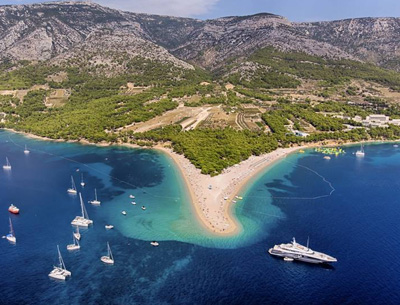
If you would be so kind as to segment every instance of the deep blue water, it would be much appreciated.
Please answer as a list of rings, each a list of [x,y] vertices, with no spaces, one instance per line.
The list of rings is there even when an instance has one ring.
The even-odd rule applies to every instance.
[[[8,232],[8,206],[12,202],[22,209],[19,216],[11,215],[17,237],[17,245],[11,245],[4,239],[0,239],[0,304],[274,304],[400,304],[400,298],[400,199],[400,150],[389,144],[365,146],[366,158],[358,159],[353,155],[358,147],[346,147],[347,154],[325,161],[321,155],[310,151],[303,155],[295,154],[279,162],[252,182],[243,193],[245,198],[235,206],[236,215],[245,230],[238,237],[216,238],[203,230],[193,215],[182,180],[172,162],[165,155],[149,150],[135,150],[124,148],[103,148],[64,143],[55,143],[32,140],[12,133],[0,132],[0,166],[7,155],[13,167],[11,173],[0,171],[0,237]],[[294,235],[303,244],[310,236],[310,247],[336,257],[339,262],[330,268],[299,263],[289,263],[269,256],[266,251],[275,244],[290,241]],[[80,173],[84,173],[86,186],[82,191],[89,215],[94,221],[94,226],[82,232],[81,250],[74,253],[68,253],[65,247],[72,240],[70,222],[80,211],[78,198],[66,193],[72,174],[80,190]],[[72,273],[72,278],[63,283],[52,281],[47,276],[57,258],[56,247],[59,243],[67,267]],[[116,261],[115,266],[104,266],[98,258],[106,253],[106,241],[109,241]],[[86,202],[92,199],[95,186],[102,204],[101,208],[91,206]],[[26,156],[22,153],[24,144],[28,144],[32,154]],[[130,204],[129,193],[136,195],[137,207]],[[152,240],[160,240],[160,247],[154,248],[148,243]],[[108,223],[116,225],[114,230],[106,231],[103,226]],[[120,214],[123,209],[129,214],[125,217]],[[140,205],[146,205],[147,211],[140,210]]]

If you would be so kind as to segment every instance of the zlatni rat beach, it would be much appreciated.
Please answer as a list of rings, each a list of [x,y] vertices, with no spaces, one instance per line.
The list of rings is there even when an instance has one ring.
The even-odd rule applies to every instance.
[[[400,196],[400,6],[397,0],[303,1],[155,0],[148,1],[120,0],[49,1],[40,0],[0,0],[0,305],[42,304],[77,305],[176,305],[258,305],[263,304],[292,305],[399,304]]]

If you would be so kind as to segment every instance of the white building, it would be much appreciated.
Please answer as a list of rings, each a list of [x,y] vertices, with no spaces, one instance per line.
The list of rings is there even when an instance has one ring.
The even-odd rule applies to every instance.
[[[310,135],[307,133],[296,130],[293,131],[293,132],[296,136],[303,137],[307,137]]]

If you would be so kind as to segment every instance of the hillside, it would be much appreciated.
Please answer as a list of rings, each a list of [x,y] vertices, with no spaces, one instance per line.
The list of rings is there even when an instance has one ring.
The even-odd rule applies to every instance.
[[[278,147],[333,140],[339,142],[375,139],[400,139],[400,73],[396,72],[399,21],[393,18],[374,19],[370,18],[318,23],[293,23],[283,17],[267,13],[240,17],[229,17],[203,21],[193,19],[130,13],[81,2],[64,2],[0,7],[0,126],[49,138],[98,143],[132,143],[144,146],[164,143],[185,156],[205,174],[215,175],[251,156],[268,152]],[[381,124],[369,121],[367,117],[374,114],[386,115],[389,123]]]

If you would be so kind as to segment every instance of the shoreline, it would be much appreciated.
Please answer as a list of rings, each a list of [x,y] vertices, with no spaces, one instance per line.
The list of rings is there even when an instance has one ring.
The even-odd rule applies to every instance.
[[[232,210],[235,203],[240,204],[240,199],[236,198],[248,183],[261,172],[278,161],[286,157],[290,154],[307,147],[306,146],[286,148],[280,148],[272,152],[258,156],[253,156],[237,165],[224,170],[220,175],[212,177],[208,175],[201,174],[201,170],[196,168],[191,162],[182,155],[177,154],[171,149],[156,145],[155,149],[162,151],[168,155],[177,166],[183,178],[191,198],[192,204],[201,223],[209,230],[218,235],[228,236],[235,235],[240,232],[242,228],[240,224],[234,216]],[[210,190],[209,186],[213,187]]]
[[[263,171],[277,162],[291,154],[303,149],[308,149],[320,146],[351,146],[363,143],[380,144],[398,142],[400,141],[366,141],[342,143],[335,141],[325,141],[325,145],[320,142],[310,143],[305,145],[286,148],[279,148],[276,150],[260,156],[252,156],[238,164],[226,169],[220,175],[212,177],[208,175],[201,174],[201,170],[196,168],[185,156],[175,153],[171,148],[164,145],[158,144],[151,148],[143,147],[135,144],[123,143],[91,143],[85,140],[77,141],[68,141],[60,139],[52,139],[10,129],[2,129],[12,132],[22,134],[30,138],[56,142],[79,143],[85,145],[93,145],[101,147],[110,146],[121,146],[130,148],[151,149],[157,150],[167,155],[175,164],[180,173],[190,198],[190,203],[200,224],[206,229],[216,235],[225,236],[231,236],[240,233],[242,228],[233,211],[235,203],[240,204],[240,194],[249,182]]]

